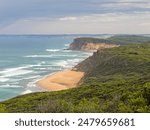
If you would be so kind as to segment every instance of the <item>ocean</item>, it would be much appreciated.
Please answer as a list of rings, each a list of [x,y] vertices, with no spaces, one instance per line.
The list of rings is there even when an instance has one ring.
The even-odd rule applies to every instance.
[[[68,35],[0,35],[0,101],[6,100],[14,97],[19,95],[33,92],[44,91],[43,89],[36,86],[35,82],[40,79],[44,76],[49,75],[62,70],[71,68],[78,63],[90,56],[92,53],[87,52],[73,51],[69,50],[65,50],[73,40],[76,36]]]

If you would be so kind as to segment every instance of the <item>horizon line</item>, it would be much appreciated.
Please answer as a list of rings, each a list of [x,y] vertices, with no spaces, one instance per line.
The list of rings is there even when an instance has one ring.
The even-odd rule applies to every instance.
[[[0,36],[5,35],[19,35],[17,36],[21,35],[19,36],[24,35],[150,35],[150,33],[73,33],[67,34],[69,33],[64,34],[66,33],[62,34],[38,34],[35,33],[31,34],[0,34]]]

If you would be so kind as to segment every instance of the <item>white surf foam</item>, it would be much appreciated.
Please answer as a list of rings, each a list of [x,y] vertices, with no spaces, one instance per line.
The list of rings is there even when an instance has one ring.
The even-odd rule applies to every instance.
[[[66,47],[69,47],[70,44],[65,44]]]
[[[38,77],[27,84],[28,89],[29,88],[33,88],[37,87],[36,84],[36,82],[40,80],[41,78],[41,76]]]
[[[61,50],[59,49],[46,49],[46,51],[51,52],[57,52]]]
[[[51,55],[27,55],[29,56],[25,56],[23,57],[30,58],[48,58],[53,56]]]
[[[23,75],[33,72],[34,71],[28,70],[25,69],[32,67],[32,65],[28,65],[23,67],[19,67],[13,68],[5,69],[2,71],[0,71],[0,77],[3,78],[10,77],[14,76]]]
[[[77,57],[79,55],[70,55],[72,54],[69,55],[65,54],[67,55],[61,54],[57,55],[54,56],[61,57]]]
[[[25,91],[20,94],[22,95],[32,93],[34,91],[29,90],[25,90]]]
[[[7,78],[0,77],[0,82],[6,82],[10,80]]]
[[[66,69],[67,68],[71,68],[72,67],[81,61],[83,60],[81,58],[77,58],[75,59],[61,60],[56,62],[51,65],[52,66],[58,66]]]
[[[57,62],[56,61],[55,65],[63,67],[66,67],[68,65],[67,61],[62,61],[64,60]]]
[[[76,65],[83,60],[81,59],[69,59],[67,60],[68,66],[69,68],[70,66],[70,68],[75,66]]]
[[[41,64],[45,64],[47,62],[43,61],[42,60]]]
[[[70,63],[77,63],[83,60],[81,59],[75,58],[77,59],[68,59],[67,62]]]
[[[26,78],[22,78],[27,80],[30,79],[35,79],[40,77],[40,75],[34,75],[36,76],[31,76]]]
[[[22,88],[22,86],[16,85],[4,84],[6,85],[0,85],[1,88]]]
[[[35,70],[46,70],[48,68],[35,68]]]
[[[90,52],[89,53],[87,52],[88,53],[83,53],[87,56],[92,56],[94,54]]]
[[[63,52],[74,52],[71,50],[65,50],[64,48]]]
[[[7,72],[3,73],[3,77],[10,77],[14,76],[23,75],[30,73],[32,73],[32,71],[30,70],[16,70],[18,71],[14,70],[16,71],[5,71]]]

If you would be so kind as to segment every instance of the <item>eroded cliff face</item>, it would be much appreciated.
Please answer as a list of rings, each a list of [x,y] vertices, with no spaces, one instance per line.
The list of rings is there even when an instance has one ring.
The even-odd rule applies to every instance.
[[[118,47],[119,45],[112,44],[100,43],[87,43],[81,47],[81,50],[86,51],[94,51],[100,49],[109,48]]]
[[[110,48],[117,47],[121,46],[117,44],[112,44],[111,42],[111,44],[103,42],[98,43],[88,42],[84,41],[86,42],[81,41],[80,43],[80,41],[76,42],[76,40],[71,44],[70,45],[68,49],[70,50],[74,50],[89,51],[95,51],[99,49]]]

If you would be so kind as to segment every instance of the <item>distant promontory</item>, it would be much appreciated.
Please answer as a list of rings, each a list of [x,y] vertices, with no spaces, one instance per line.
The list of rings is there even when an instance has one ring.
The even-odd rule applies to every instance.
[[[70,45],[68,49],[71,50],[75,50],[88,51],[92,51],[100,49],[107,48],[118,47],[119,45],[120,44],[115,44],[115,43],[106,39],[91,38],[87,38],[83,37],[82,38],[78,38],[74,39],[74,40]]]
[[[96,38],[86,37],[75,38],[71,44],[70,45],[68,49],[68,50],[72,50],[87,51],[94,51],[100,49],[108,48],[119,47],[121,45],[136,43],[142,43],[150,41],[150,37],[141,36],[135,35],[114,35],[114,36],[104,39],[100,38]]]

